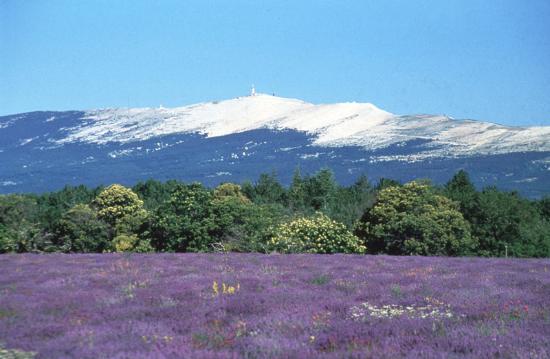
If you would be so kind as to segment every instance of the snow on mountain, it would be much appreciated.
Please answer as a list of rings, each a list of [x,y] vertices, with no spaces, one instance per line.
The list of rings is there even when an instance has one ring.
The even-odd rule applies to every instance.
[[[199,133],[211,138],[263,128],[280,130],[291,129],[314,135],[314,145],[335,147],[354,145],[373,150],[413,140],[427,140],[426,149],[416,157],[460,156],[475,154],[496,154],[531,151],[543,152],[550,151],[550,126],[538,127],[511,127],[470,120],[457,120],[444,116],[423,115],[401,116],[384,111],[369,103],[345,103],[317,105],[294,99],[259,94],[224,101],[204,103],[175,108],[162,108],[105,109],[88,111],[79,125],[64,129],[67,136],[57,142],[60,144],[78,142],[102,144],[113,142],[125,143],[146,140],[154,137],[178,133]]]

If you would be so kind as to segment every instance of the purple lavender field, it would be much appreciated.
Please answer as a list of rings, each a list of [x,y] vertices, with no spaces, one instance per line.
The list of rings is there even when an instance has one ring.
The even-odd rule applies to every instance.
[[[121,255],[117,254],[77,255],[25,255],[0,255],[0,342],[6,355],[34,355],[38,358],[339,358],[347,357],[376,358],[550,358],[550,260],[541,260],[325,255],[193,254]]]

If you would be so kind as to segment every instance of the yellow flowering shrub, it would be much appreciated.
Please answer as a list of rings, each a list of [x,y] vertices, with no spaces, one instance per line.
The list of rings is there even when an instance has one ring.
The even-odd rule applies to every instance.
[[[251,204],[251,201],[242,193],[241,186],[237,184],[229,183],[223,183],[214,189],[213,194],[213,200],[216,201],[233,200],[239,203],[246,204]]]
[[[154,252],[154,248],[152,247],[148,239],[141,239],[135,234],[129,234],[123,233],[114,237],[109,248],[103,252],[128,252],[145,253]]]
[[[132,216],[145,216],[145,211],[143,207],[143,201],[130,189],[118,184],[113,184],[102,191],[94,200],[94,205],[97,209],[98,217],[108,223],[114,226],[125,217]]]
[[[318,213],[311,217],[299,217],[278,226],[273,237],[270,241],[270,245],[273,250],[284,253],[365,253],[366,249],[359,238],[354,235],[342,224],[331,219],[322,213]]]
[[[139,240],[136,234],[129,235],[125,234],[122,234],[117,236],[113,239],[113,245],[116,252],[122,252],[131,251],[135,245],[136,245]]]

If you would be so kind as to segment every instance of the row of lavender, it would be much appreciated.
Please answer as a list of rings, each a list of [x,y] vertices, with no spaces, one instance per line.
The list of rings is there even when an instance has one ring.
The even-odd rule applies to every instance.
[[[439,358],[469,357],[522,358],[549,358],[550,352],[550,260],[538,260],[327,255],[193,254],[25,255],[0,255],[0,341],[6,354],[42,358],[243,358],[285,357],[296,358],[351,357],[394,358],[406,357]]]

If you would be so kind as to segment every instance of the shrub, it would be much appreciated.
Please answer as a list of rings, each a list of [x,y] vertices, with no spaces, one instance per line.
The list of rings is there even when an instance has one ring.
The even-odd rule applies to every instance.
[[[344,225],[333,220],[321,213],[316,213],[316,215],[309,217],[299,217],[289,222],[284,223],[278,226],[274,236],[270,242],[271,248],[279,252],[288,253],[364,253],[366,249],[361,243],[359,239],[346,229]]]
[[[144,239],[140,239],[136,234],[119,234],[113,239],[112,244],[113,250],[116,252],[132,252],[145,253],[154,251],[149,241]]]
[[[399,187],[391,186],[381,190],[373,207],[367,210],[364,214],[356,229],[356,233],[359,237],[364,239],[370,253],[378,253],[416,255],[461,255],[471,253],[475,245],[475,241],[471,237],[469,223],[465,220],[460,212],[456,203],[443,196],[435,194],[431,187],[427,184],[416,182],[411,182]]]
[[[213,192],[213,201],[222,201],[230,199],[246,204],[250,204],[250,200],[242,193],[241,186],[237,184],[229,183],[224,183],[215,188]]]

